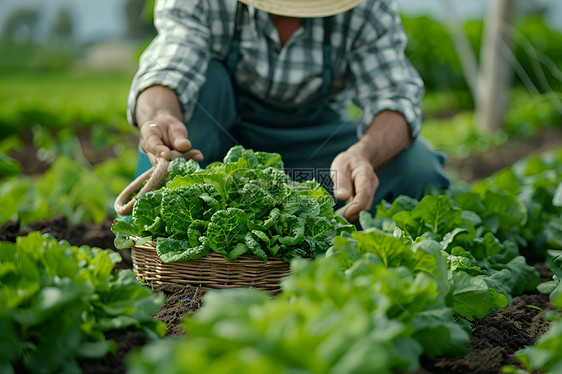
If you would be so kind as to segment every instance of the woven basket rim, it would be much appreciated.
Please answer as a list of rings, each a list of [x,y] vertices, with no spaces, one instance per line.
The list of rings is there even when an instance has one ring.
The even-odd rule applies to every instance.
[[[269,291],[275,294],[281,291],[279,283],[282,278],[290,275],[290,264],[280,258],[269,257],[267,262],[254,255],[240,256],[236,261],[232,262],[219,253],[211,252],[202,257],[190,260],[165,263],[160,259],[156,252],[156,241],[150,241],[138,246],[133,244],[132,249],[133,269],[138,280],[146,282],[152,287],[166,283],[172,283],[185,285],[200,286],[210,288],[238,288],[238,287],[259,289]],[[130,238],[134,241],[141,238]]]

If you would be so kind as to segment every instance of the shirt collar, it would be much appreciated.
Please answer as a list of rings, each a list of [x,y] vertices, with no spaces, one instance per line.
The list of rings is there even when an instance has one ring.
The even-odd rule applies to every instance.
[[[279,35],[276,27],[275,26],[268,13],[264,11],[258,10],[252,6],[247,7],[250,19],[257,31],[260,32],[268,38],[279,48],[281,48]],[[297,29],[285,46],[291,43],[294,38],[300,38],[304,32],[304,27],[299,27],[301,28]],[[303,23],[311,21],[308,19],[303,19]]]

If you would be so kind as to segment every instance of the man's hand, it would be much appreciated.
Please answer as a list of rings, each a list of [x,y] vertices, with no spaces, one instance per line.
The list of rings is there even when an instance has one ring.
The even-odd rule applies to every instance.
[[[143,124],[140,128],[140,144],[149,157],[150,162],[154,165],[156,157],[161,157],[168,160],[178,157],[184,157],[188,159],[193,159],[198,162],[203,160],[203,155],[199,150],[191,149],[191,143],[187,138],[187,131],[184,124],[172,116],[168,119],[160,119],[156,121],[149,121]]]
[[[351,222],[357,221],[360,210],[370,211],[372,205],[375,192],[379,184],[378,178],[374,172],[373,167],[365,150],[358,143],[347,150],[339,154],[332,163],[331,167],[332,179],[334,183],[334,195],[336,199],[345,201],[353,196],[353,200],[346,209],[344,214],[346,219]]]
[[[345,211],[345,218],[352,222],[356,221],[361,210],[369,211],[373,203],[374,194],[380,183],[375,173],[383,168],[410,143],[409,126],[401,114],[391,111],[381,111],[373,120],[370,126],[359,140],[347,150],[339,154],[332,163],[331,167],[334,186],[334,196],[339,200],[347,200],[353,196],[353,200]]]
[[[154,165],[156,164],[156,157],[161,157],[169,160],[178,157],[183,157],[197,161],[203,161],[203,155],[199,150],[191,149],[192,145],[188,138],[188,134],[185,126],[182,120],[182,116],[180,106],[174,91],[166,87],[160,86],[151,86],[140,94],[137,101],[136,116],[140,131],[140,144],[149,157],[150,162]]]

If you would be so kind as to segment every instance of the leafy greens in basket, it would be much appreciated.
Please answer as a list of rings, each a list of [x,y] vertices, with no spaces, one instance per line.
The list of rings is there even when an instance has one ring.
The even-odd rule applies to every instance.
[[[119,248],[127,248],[133,244],[130,236],[140,237],[136,244],[155,240],[157,255],[165,262],[184,261],[202,257],[212,250],[232,261],[245,254],[252,254],[266,261],[269,256],[280,257],[287,261],[295,257],[316,257],[324,253],[331,246],[333,238],[343,232],[354,232],[355,227],[342,218],[334,214],[334,201],[331,195],[313,179],[296,185],[284,171],[281,156],[275,153],[257,152],[236,145],[228,153],[222,162],[215,162],[203,169],[194,161],[178,158],[170,162],[165,186],[140,196],[134,206],[130,222],[118,218],[114,223],[112,229],[116,236],[115,244]]]

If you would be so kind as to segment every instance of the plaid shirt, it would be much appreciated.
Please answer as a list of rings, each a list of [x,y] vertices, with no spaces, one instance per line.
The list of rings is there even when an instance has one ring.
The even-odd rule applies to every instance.
[[[328,101],[335,110],[344,114],[351,99],[363,112],[360,131],[364,131],[378,112],[391,109],[403,114],[410,125],[412,136],[417,136],[421,128],[421,114],[420,101],[424,91],[423,82],[404,54],[407,39],[394,0],[365,0],[350,11],[335,16],[331,38],[333,48],[331,60],[334,71],[334,78]],[[153,85],[163,85],[175,90],[183,109],[186,121],[192,116],[198,91],[204,82],[207,64],[210,58],[224,60],[228,54],[233,34],[237,0],[157,0],[155,8],[155,25],[159,33],[140,58],[138,70],[133,80],[128,99],[128,118],[130,123],[136,124],[134,114],[137,96],[145,89]],[[323,47],[323,18],[303,18],[302,25],[281,48],[278,33],[268,14],[249,6],[242,25],[240,57],[236,78],[241,88],[266,98],[283,102],[302,103],[314,98],[322,86]]]

